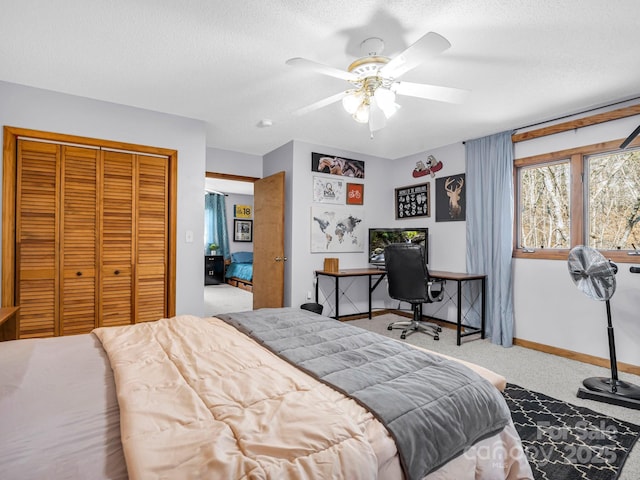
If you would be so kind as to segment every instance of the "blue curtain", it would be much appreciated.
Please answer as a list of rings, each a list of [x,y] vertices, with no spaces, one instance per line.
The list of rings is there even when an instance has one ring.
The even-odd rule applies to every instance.
[[[223,255],[225,259],[229,259],[230,255],[226,215],[225,196],[221,194],[206,193],[205,198],[205,254],[209,253],[208,244],[215,243],[219,246],[218,250],[218,254]]]
[[[466,264],[468,272],[487,274],[486,297],[486,333],[491,342],[508,347],[512,345],[514,316],[513,311],[512,262],[513,212],[513,174],[514,150],[510,131],[466,142],[466,181],[467,185],[466,210]],[[474,321],[474,325],[480,325]]]

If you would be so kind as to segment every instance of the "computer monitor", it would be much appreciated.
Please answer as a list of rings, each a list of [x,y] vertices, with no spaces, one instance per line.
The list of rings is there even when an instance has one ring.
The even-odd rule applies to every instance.
[[[385,266],[384,253],[384,248],[388,245],[394,243],[410,243],[419,244],[423,246],[425,250],[425,259],[427,264],[428,262],[428,228],[405,227],[405,228],[369,228],[368,245],[369,248],[368,253],[369,263],[376,266]]]

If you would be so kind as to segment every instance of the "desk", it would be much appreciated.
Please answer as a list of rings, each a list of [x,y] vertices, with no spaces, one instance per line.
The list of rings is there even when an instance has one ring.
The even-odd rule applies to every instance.
[[[383,269],[360,268],[362,269],[343,269],[336,272],[330,272],[322,270],[316,270],[315,273],[316,278],[315,295],[315,299],[316,303],[319,303],[319,276],[333,277],[335,281],[335,315],[333,318],[340,320],[339,309],[340,291],[339,282],[340,278],[347,277],[358,277],[367,276],[369,281],[368,304],[368,318],[372,319],[372,293],[377,287],[387,274]],[[378,276],[377,280],[373,284],[373,277]]]
[[[485,339],[486,305],[486,280],[487,276],[484,274],[473,274],[441,271],[429,270],[429,275],[434,278],[449,280],[457,282],[457,320],[456,324],[457,332],[457,346],[461,345],[461,338],[470,335],[480,333],[482,339]],[[481,329],[464,325],[465,329],[465,333],[461,333],[462,325],[462,283],[468,281],[477,281],[481,281]],[[437,320],[441,319],[433,318]]]

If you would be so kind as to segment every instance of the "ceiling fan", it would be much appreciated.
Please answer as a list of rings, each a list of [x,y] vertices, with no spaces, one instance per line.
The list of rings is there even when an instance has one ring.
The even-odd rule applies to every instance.
[[[381,55],[384,48],[384,41],[379,38],[368,38],[361,43],[362,57],[354,61],[347,69],[343,70],[298,57],[287,60],[285,64],[345,80],[351,84],[348,89],[318,101],[295,111],[293,115],[302,115],[332,104],[341,100],[344,108],[358,123],[368,123],[372,138],[373,132],[384,128],[386,121],[401,107],[396,102],[396,95],[401,95],[451,103],[462,103],[470,91],[456,88],[400,81],[400,77],[426,60],[447,50],[451,45],[448,40],[436,33],[430,31],[399,54],[391,58]]]

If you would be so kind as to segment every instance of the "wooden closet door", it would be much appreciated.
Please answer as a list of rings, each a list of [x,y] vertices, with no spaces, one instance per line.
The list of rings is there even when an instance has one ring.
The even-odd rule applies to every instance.
[[[136,322],[156,320],[168,316],[167,297],[168,243],[169,227],[168,220],[169,216],[168,207],[169,203],[168,194],[168,158],[163,158],[137,155],[137,208],[136,229],[137,233],[135,291],[135,308]]]
[[[58,187],[59,182],[58,165],[61,147],[53,144],[19,139],[17,143],[16,184],[16,263],[15,304],[20,306],[20,328],[18,334],[18,338],[45,337],[57,335],[58,289],[57,267],[59,260],[57,215],[59,198]]]
[[[61,306],[60,315],[60,335],[87,333],[98,326],[97,313],[97,247],[99,238],[97,216],[97,170],[99,150],[79,147],[62,146],[61,171],[61,192],[63,206],[60,213],[62,231],[60,236],[62,281],[60,291]]]
[[[101,315],[99,315],[102,326],[124,325],[133,323],[133,290],[132,277],[135,242],[134,227],[134,155],[129,153],[104,151],[102,165],[103,203],[101,211],[102,239],[101,257],[102,269],[100,294]]]

